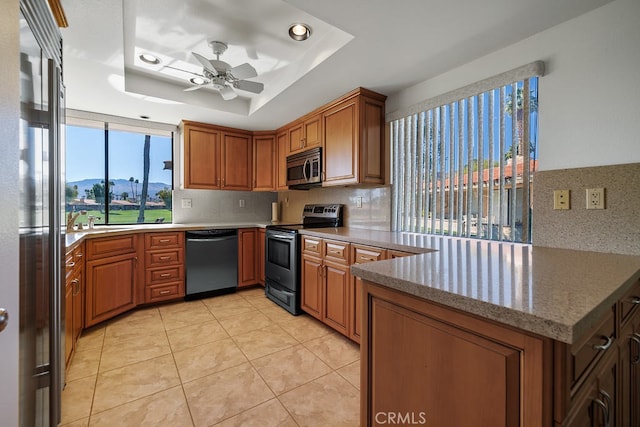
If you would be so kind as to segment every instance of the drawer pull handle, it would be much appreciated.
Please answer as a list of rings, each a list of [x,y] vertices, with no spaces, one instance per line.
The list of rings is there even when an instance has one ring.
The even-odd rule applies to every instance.
[[[603,344],[601,345],[594,345],[592,346],[594,350],[596,350],[603,351],[608,349],[611,345],[613,341],[613,339],[611,337],[607,336],[601,336],[602,340],[603,339],[607,341]]]
[[[171,293],[171,291],[169,290],[162,290],[164,291],[160,291],[159,294],[161,295],[165,295]]]
[[[70,262],[66,264],[67,267],[72,268],[75,266],[75,262]]]
[[[609,425],[608,421],[609,417],[608,409],[606,405],[602,400],[598,399],[593,399],[593,402],[597,405],[601,407],[604,416],[605,426],[606,427],[610,426]]]
[[[372,258],[366,257],[361,257],[362,260],[367,261],[376,261]]]
[[[638,296],[633,296],[630,301],[632,305],[633,304],[636,305],[640,304],[640,297]]]
[[[162,256],[158,258],[161,260],[168,260],[172,258],[169,256]]]
[[[168,277],[172,275],[169,273],[164,273],[159,276],[161,277]]]
[[[632,345],[632,341],[636,343],[638,348],[636,355],[631,361],[631,365],[636,365],[640,364],[640,334],[636,333],[635,333],[631,336],[630,341],[630,345]]]
[[[334,254],[339,254],[342,252],[335,250],[329,250],[329,253]]]
[[[170,239],[160,239],[159,242],[162,243],[167,243],[171,241]]]

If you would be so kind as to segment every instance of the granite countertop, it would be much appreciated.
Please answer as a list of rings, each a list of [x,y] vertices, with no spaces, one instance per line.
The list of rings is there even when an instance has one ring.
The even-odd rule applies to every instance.
[[[640,256],[635,256],[539,247],[530,245],[408,233],[378,232],[356,229],[339,228],[302,230],[304,234],[412,252],[424,252],[413,256],[351,266],[352,273],[361,278],[432,301],[569,344],[578,341],[598,320],[640,277]]]
[[[92,229],[85,229],[81,231],[77,231],[67,232],[65,236],[66,242],[66,247],[69,248],[86,239],[96,238],[134,233],[173,231],[182,231],[212,229],[235,228],[264,228],[271,224],[270,220],[261,222],[215,223],[192,223],[184,224],[174,223],[118,225],[112,225],[106,226],[100,225],[96,226]]]

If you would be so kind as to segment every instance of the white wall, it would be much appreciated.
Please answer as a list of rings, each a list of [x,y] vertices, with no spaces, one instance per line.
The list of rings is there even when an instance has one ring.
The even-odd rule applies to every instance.
[[[391,112],[536,60],[544,60],[547,71],[539,84],[539,165],[541,170],[548,170],[640,162],[640,0],[617,0],[600,8],[434,78],[425,81],[389,97],[387,101],[387,111]]]

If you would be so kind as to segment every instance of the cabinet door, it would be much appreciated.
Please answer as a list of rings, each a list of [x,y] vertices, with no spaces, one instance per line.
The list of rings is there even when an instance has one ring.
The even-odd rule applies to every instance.
[[[358,147],[357,122],[358,112],[356,99],[352,99],[334,107],[323,113],[324,138],[323,161],[322,166],[324,173],[323,186],[353,184],[358,182]]]
[[[274,191],[276,188],[276,148],[274,135],[262,135],[260,136],[254,136],[253,142],[254,146],[253,171],[254,180],[253,191]]]
[[[221,152],[222,162],[221,166],[222,176],[221,188],[225,190],[239,190],[250,191],[252,180],[252,144],[250,135],[224,133],[222,137]]]
[[[348,266],[331,262],[324,260],[324,273],[323,312],[322,316],[325,323],[347,336],[349,336],[349,329],[348,325],[349,313],[349,294],[351,277]]]
[[[304,149],[304,125],[301,121],[288,129],[288,155],[303,151]]]
[[[358,277],[353,277],[350,294],[351,302],[349,305],[350,309],[349,319],[350,325],[350,338],[358,343],[362,342],[361,341],[362,313],[362,280]],[[354,264],[358,264],[372,262],[387,259],[387,255],[392,252],[381,248],[358,245],[352,245],[353,253],[352,259]]]
[[[305,120],[303,124],[304,131],[303,140],[303,148],[304,150],[320,146],[321,144],[322,133],[321,130],[321,117],[319,114]]]
[[[409,414],[416,423],[438,426],[520,426],[521,378],[525,378],[521,371],[521,352],[517,349],[442,322],[390,301],[375,296],[371,299],[370,320],[363,363],[369,373],[365,411],[361,420],[362,425],[373,425],[387,421],[384,417],[396,414]]]
[[[288,136],[288,132],[285,131],[277,135],[277,190],[288,190],[287,181],[287,174],[286,159],[288,155],[288,146],[289,142]]]
[[[73,349],[74,342],[73,337],[73,283],[68,283],[65,289],[65,325],[64,332],[65,354],[65,363],[69,362]]]
[[[321,310],[322,306],[322,280],[321,273],[323,265],[321,259],[303,253],[302,259],[301,278],[302,276],[301,293],[301,309],[317,319],[322,320]]]
[[[238,287],[249,286],[258,283],[256,271],[256,249],[257,231],[254,227],[253,229],[242,229],[238,230]]]
[[[189,126],[184,126],[184,170],[185,188],[208,189],[215,189],[220,188],[220,180],[221,176],[219,167],[220,163],[220,133],[216,130],[193,128]]]
[[[134,253],[86,262],[86,294],[85,325],[88,327],[136,307],[135,293],[136,289],[136,275],[137,257]]]
[[[84,326],[84,298],[85,294],[83,278],[83,271],[81,270],[72,282],[73,286],[73,338],[74,346],[81,333]]]
[[[385,178],[385,159],[384,112],[384,102],[366,97],[362,97],[361,100],[360,136],[359,151],[360,174],[359,183],[384,184]]]
[[[265,284],[265,256],[266,234],[266,230],[263,228],[258,229],[257,252],[258,278],[258,283],[264,286]]]

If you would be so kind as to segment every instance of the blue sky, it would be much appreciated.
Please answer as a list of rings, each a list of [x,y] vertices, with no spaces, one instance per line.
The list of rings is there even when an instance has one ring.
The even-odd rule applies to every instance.
[[[102,129],[67,126],[66,131],[66,181],[70,182],[93,178],[104,179],[104,130]],[[111,130],[109,134],[109,180],[128,179],[132,176],[142,182],[143,178],[143,158],[144,134],[118,131]],[[171,144],[171,138],[151,135],[150,166],[149,181],[166,183],[171,188],[172,170],[163,170],[164,161],[172,159]]]

